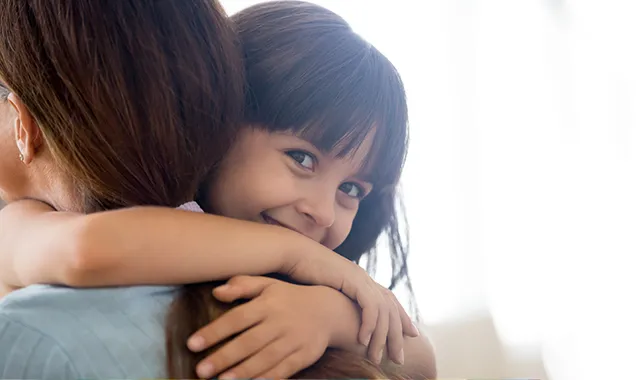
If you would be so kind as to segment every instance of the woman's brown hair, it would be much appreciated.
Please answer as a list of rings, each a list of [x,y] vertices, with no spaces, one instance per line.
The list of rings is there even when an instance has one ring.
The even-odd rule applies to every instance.
[[[214,0],[118,0],[110,1],[76,0],[0,0],[0,78],[6,87],[22,100],[39,125],[46,145],[57,162],[77,184],[82,196],[81,211],[88,212],[138,205],[176,206],[193,198],[198,187],[212,167],[222,158],[234,137],[242,111],[243,85],[242,61],[235,32],[220,5]]]
[[[375,132],[374,145],[369,158],[375,190],[362,202],[351,233],[337,252],[357,262],[366,252],[374,258],[376,241],[384,230],[388,232],[393,261],[392,288],[403,280],[411,291],[406,264],[407,250],[399,229],[396,214],[396,187],[407,150],[407,108],[403,84],[394,66],[376,49],[356,34],[342,18],[325,8],[301,1],[272,1],[249,7],[231,17],[237,29],[244,53],[247,83],[244,123],[271,131],[293,132],[308,140],[321,149],[331,151],[339,145],[342,156],[352,153],[371,131]],[[185,343],[190,335],[219,316],[226,309],[214,299],[211,292],[215,284],[198,284],[185,287],[170,309],[167,324],[167,363],[169,377],[195,378],[195,366],[205,354],[194,354],[187,349]],[[365,359],[345,352],[329,350],[317,364],[294,376],[298,378],[388,378],[389,374]],[[203,185],[197,199],[207,211],[213,211],[207,201],[209,189]]]

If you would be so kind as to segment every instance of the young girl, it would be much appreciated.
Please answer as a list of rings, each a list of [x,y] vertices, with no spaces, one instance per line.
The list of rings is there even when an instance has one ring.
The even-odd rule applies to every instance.
[[[344,292],[364,308],[360,341],[368,345],[370,357],[379,362],[389,332],[389,354],[396,362],[403,363],[401,332],[414,333],[409,325],[400,323],[401,311],[392,295],[379,289],[354,266],[346,265],[328,249],[334,249],[352,261],[371,251],[383,229],[388,229],[402,265],[394,267],[394,283],[406,274],[406,254],[401,248],[394,208],[395,188],[406,151],[406,107],[402,85],[394,68],[379,52],[355,35],[344,21],[327,10],[303,2],[278,2],[252,7],[234,16],[244,47],[248,80],[247,109],[244,128],[227,157],[200,193],[199,200],[207,212],[258,223],[247,223],[210,215],[199,215],[166,209],[137,208],[84,216],[52,212],[46,205],[28,201],[11,203],[2,213],[3,280],[14,288],[35,283],[60,283],[78,287],[143,284],[175,284],[228,278],[238,274],[285,273],[302,282],[327,285]],[[245,325],[225,326],[223,318],[190,339],[192,349],[199,351],[229,335],[247,331],[239,337],[260,347],[235,350],[231,342],[199,365],[199,376],[208,377],[230,368],[233,376],[288,376],[314,361],[328,344],[318,344],[311,353],[301,350],[311,344],[291,335],[279,340],[259,329],[269,321],[244,320]],[[243,278],[230,282],[238,286],[218,290],[219,297],[253,297],[251,279]],[[294,348],[278,357],[265,358],[271,348],[286,345]],[[256,309],[267,294],[262,294],[245,307]],[[43,239],[26,239],[37,227]],[[411,359],[424,358],[408,352]],[[268,331],[276,334],[272,324]]]

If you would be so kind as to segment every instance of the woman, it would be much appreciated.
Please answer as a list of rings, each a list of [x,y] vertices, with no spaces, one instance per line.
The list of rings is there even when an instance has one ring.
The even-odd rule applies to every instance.
[[[39,200],[60,211],[88,212],[147,204],[174,207],[193,199],[196,189],[209,171],[222,158],[234,137],[243,99],[242,62],[235,35],[225,14],[216,2],[203,0],[160,1],[146,0],[92,1],[64,0],[1,0],[0,5],[0,151],[0,197],[9,202],[26,198]],[[145,309],[159,309],[159,299],[171,300],[173,296],[167,291],[154,292],[154,288],[109,289],[83,292],[60,288],[34,286],[18,292],[11,303],[2,302],[0,373],[9,378],[147,377],[154,373],[146,365],[161,360],[154,350],[129,355],[126,347],[146,338],[142,330],[128,334],[118,329],[118,315],[104,316],[103,311],[118,307],[132,313]],[[85,316],[105,319],[94,332],[113,345],[88,345],[70,353],[59,350],[61,342],[91,332],[78,330],[73,316],[63,310],[75,306],[87,309]],[[65,336],[43,336],[38,330],[21,328],[20,322],[45,329],[50,323],[66,327]],[[159,325],[158,346],[163,347],[162,321],[154,321]],[[8,318],[12,312],[20,312],[20,321]],[[50,236],[32,236],[45,242]],[[10,344],[16,344],[25,349],[11,349]],[[101,357],[113,358],[111,362],[101,361]]]

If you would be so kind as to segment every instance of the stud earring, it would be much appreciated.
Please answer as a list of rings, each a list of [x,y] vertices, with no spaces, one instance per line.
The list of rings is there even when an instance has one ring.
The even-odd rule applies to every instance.
[[[23,162],[24,162],[25,158],[23,154],[21,153],[20,152],[19,157],[20,161]]]

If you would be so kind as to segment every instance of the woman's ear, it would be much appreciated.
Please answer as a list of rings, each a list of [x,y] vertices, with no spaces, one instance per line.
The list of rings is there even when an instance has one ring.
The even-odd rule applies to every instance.
[[[27,108],[20,98],[13,93],[9,93],[7,99],[14,109],[16,113],[16,118],[14,122],[14,133],[16,144],[20,153],[20,158],[25,164],[29,164],[34,159],[37,149],[42,143],[41,133],[38,125],[32,114]]]

